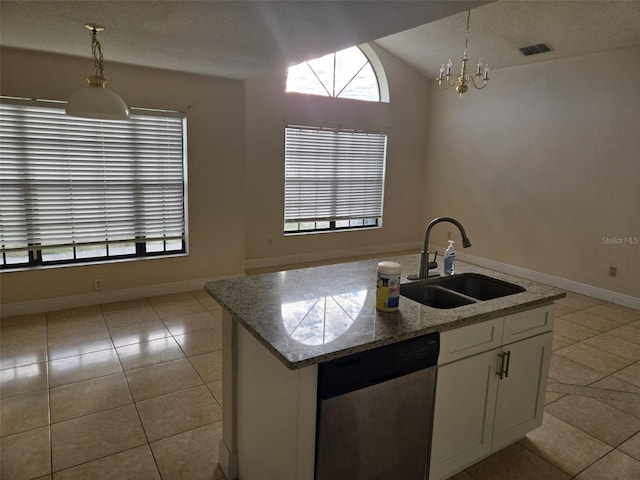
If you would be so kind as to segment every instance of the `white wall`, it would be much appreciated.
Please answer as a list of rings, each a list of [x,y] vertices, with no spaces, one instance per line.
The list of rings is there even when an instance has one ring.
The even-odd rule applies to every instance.
[[[104,290],[100,294],[108,299],[111,292],[124,289],[137,289],[162,284],[175,284],[239,273],[244,270],[244,146],[244,82],[108,63],[105,70],[109,87],[120,94],[130,106],[179,110],[187,113],[188,130],[189,256],[83,266],[75,266],[18,272],[3,272],[0,277],[1,304],[9,304],[62,297],[87,295],[93,293],[94,279],[103,279]],[[64,100],[72,93],[86,84],[85,77],[93,72],[91,60],[3,48],[0,84],[2,95]],[[92,300],[100,302],[101,296]]]
[[[423,203],[430,218],[446,215],[459,219],[464,225],[473,245],[466,253],[631,296],[640,298],[640,90],[636,87],[640,73],[640,47],[493,71],[489,85],[482,91],[471,90],[461,101],[454,91],[440,91],[433,87],[429,121]],[[447,226],[439,225],[433,229],[432,245],[446,245]],[[603,244],[603,238],[631,238],[634,243],[615,245]],[[609,266],[617,266],[617,278],[608,277]],[[453,229],[452,236],[461,250],[458,232]]]
[[[250,266],[291,263],[305,259],[328,258],[348,252],[357,253],[391,250],[398,248],[417,247],[424,222],[420,198],[425,148],[427,81],[423,76],[380,48],[375,48],[386,71],[390,93],[390,103],[378,103],[285,93],[286,72],[249,81],[246,85],[247,185],[248,200],[247,209],[246,256]],[[350,128],[388,132],[388,142],[384,200],[383,225],[381,229],[288,236],[283,236],[284,164],[284,127],[287,124]],[[268,246],[268,239],[272,239],[272,245]]]

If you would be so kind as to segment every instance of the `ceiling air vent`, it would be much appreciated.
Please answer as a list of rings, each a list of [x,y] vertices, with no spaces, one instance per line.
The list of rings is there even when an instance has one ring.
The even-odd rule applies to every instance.
[[[551,48],[545,43],[538,43],[540,44],[531,45],[519,48],[520,52],[525,56],[527,56],[544,53],[551,51]]]

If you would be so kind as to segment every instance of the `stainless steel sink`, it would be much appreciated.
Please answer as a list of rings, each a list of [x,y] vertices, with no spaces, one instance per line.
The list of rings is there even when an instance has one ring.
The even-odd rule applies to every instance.
[[[473,273],[467,273],[446,277],[442,277],[404,284],[400,288],[400,294],[417,302],[430,307],[441,309],[449,309],[519,293],[526,291],[523,287],[484,275]]]
[[[437,283],[442,287],[446,288],[481,301],[502,297],[525,291],[523,287],[490,277],[479,274],[469,273],[443,278]]]
[[[464,296],[453,291],[430,283],[426,285],[420,281],[412,284],[402,284],[400,288],[400,294],[417,302],[434,308],[445,309],[454,308],[470,304],[475,303],[474,299]]]

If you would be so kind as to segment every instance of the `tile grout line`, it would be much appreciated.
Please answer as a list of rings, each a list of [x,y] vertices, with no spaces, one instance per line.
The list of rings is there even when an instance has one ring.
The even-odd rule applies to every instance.
[[[151,452],[157,472],[162,480],[162,472],[159,465],[150,440],[139,410],[138,405],[139,401],[135,400],[130,384],[114,343],[114,346],[118,359],[123,370],[123,374],[137,414],[147,442],[146,444]],[[191,362],[186,352],[180,344],[175,338],[175,336],[162,317],[160,316],[153,303],[149,302],[152,308],[168,332],[171,338],[173,339],[184,356],[196,373],[202,382],[202,386],[204,386],[209,394],[215,402],[219,405],[213,394],[212,394],[203,378],[195,367]],[[158,395],[149,399],[141,400],[140,401],[144,401],[181,391],[187,390],[195,386],[181,388],[171,393]],[[187,429],[156,440],[154,441],[160,441],[192,430],[194,429]],[[160,362],[140,368],[157,365],[169,362]],[[208,422],[207,423],[196,428],[215,423],[217,422]],[[197,301],[192,295],[190,297]],[[109,328],[109,333],[111,337],[111,332]],[[177,361],[182,359],[173,359]],[[136,368],[129,371],[137,370]],[[207,309],[204,310],[209,313]]]
[[[606,445],[609,449],[606,453],[589,464],[581,470],[575,475],[573,475],[565,470],[559,465],[557,465],[541,457],[533,451],[529,449],[526,445],[520,444],[531,453],[535,455],[550,465],[559,470],[567,475],[572,479],[574,479],[583,472],[595,464],[616,449],[615,447],[612,447],[606,443],[581,429],[545,411],[544,414],[552,416],[576,429],[594,439]]]
[[[122,374],[127,386],[128,391],[130,396],[139,421],[146,440],[146,445],[150,452],[154,462],[155,468],[161,480],[162,476],[157,460],[150,443],[148,434],[146,430],[141,416],[132,390],[119,354],[115,345],[111,331],[107,325],[108,332],[115,350],[117,359],[122,370]],[[104,310],[102,305],[99,306],[104,317]],[[106,317],[105,319],[105,325],[106,323]]]
[[[47,392],[47,404],[49,419],[49,423],[48,427],[49,431],[49,460],[51,464],[51,475],[53,472],[53,444],[52,429],[52,425],[51,421],[52,419],[51,391],[52,389],[50,379],[50,371],[49,367],[50,359],[49,355],[48,334],[48,321],[47,319],[45,324],[46,330],[45,340],[46,344],[46,351],[47,355],[45,360],[46,368],[45,372],[47,376],[46,378],[47,382],[46,386]],[[130,394],[140,422],[142,426],[147,441],[146,445],[148,446],[152,453],[158,474],[162,477],[154,454],[150,447],[149,437],[148,436],[141,419],[139,409],[138,411],[137,402],[133,398],[131,387],[128,380],[121,361],[120,357],[117,353],[117,349],[113,343],[113,337],[111,333],[111,330],[108,325],[106,325],[109,336],[111,339],[112,344],[117,356],[119,364],[121,368],[121,372],[125,379]],[[191,367],[195,370],[203,384],[209,393],[217,403],[217,400],[211,391],[208,387],[208,384],[204,380],[204,379],[200,373],[195,367],[191,361],[190,357],[186,353],[185,349],[177,342],[176,337],[168,328],[167,325],[162,318],[158,317],[169,333],[169,335],[178,345],[180,349],[184,356],[184,358],[188,360]],[[625,453],[618,449],[619,445],[620,446],[638,433],[636,432],[623,441],[616,447],[611,447],[609,444],[608,446],[612,448],[608,452],[588,466],[576,474],[576,476],[582,474],[586,470],[601,460],[608,455],[614,450],[618,450],[620,453]],[[207,308],[201,301],[190,293],[190,297],[196,301],[210,314],[213,312]],[[194,429],[188,429],[181,432],[174,433],[170,435],[159,440],[179,435]],[[610,374],[605,374],[605,378],[612,375],[617,372],[623,369],[628,367],[628,365],[621,368]],[[594,304],[574,311],[581,311],[598,305],[600,304]],[[550,402],[545,407],[554,403],[558,400],[568,395],[569,394],[562,394],[562,397],[559,398]],[[220,420],[214,422],[210,422],[195,428],[199,428],[216,423],[222,421]],[[547,463],[562,471],[562,469],[560,469],[554,465],[545,460],[541,457],[534,453],[537,457],[541,459]],[[103,320],[106,324],[106,318],[104,315],[104,310],[99,305]],[[597,347],[592,347],[601,351],[615,355],[614,353],[603,350]],[[593,436],[584,431],[578,427],[571,425],[586,434],[593,437]],[[158,365],[169,362],[169,361],[166,362],[154,363],[148,366]],[[154,311],[157,315],[157,311],[155,308],[155,304],[150,304]],[[105,458],[120,452],[116,452],[111,454],[99,458]],[[608,393],[610,391],[616,391],[618,390],[601,389]],[[94,461],[99,459],[95,459],[79,464],[80,465]],[[187,387],[185,388],[181,388],[179,391],[185,390],[189,388],[195,388],[193,387]],[[573,344],[582,343],[579,341],[573,341],[572,345]],[[69,467],[59,471],[67,470],[69,468],[74,468],[75,466]],[[609,331],[605,332],[598,332],[598,334],[605,334]],[[72,382],[72,384],[81,382],[87,380],[81,380],[78,382]],[[93,378],[100,378],[108,375],[101,375],[98,377]],[[619,326],[628,325],[635,322],[632,322],[625,324]],[[602,401],[603,399],[593,397],[597,400]],[[106,410],[110,410],[114,408],[120,408],[118,407],[113,407]],[[606,320],[611,320],[603,317],[599,317]],[[572,385],[570,384],[565,384],[562,382],[557,382],[566,385]],[[476,478],[470,474],[468,475],[472,478]],[[586,387],[591,388],[589,383]],[[569,310],[574,310],[567,307],[565,307]],[[599,380],[597,380],[591,383],[593,384]],[[596,316],[600,316],[595,314],[590,314]],[[624,393],[628,393],[629,392],[620,391]],[[137,448],[142,445],[135,447],[132,448]],[[125,450],[121,450],[124,451],[131,450],[129,449]],[[632,365],[636,362],[632,362],[631,364]],[[138,367],[141,368],[147,368],[145,367]],[[142,341],[137,343],[143,343]],[[209,351],[204,353],[210,353]],[[66,356],[61,358],[67,358]],[[157,396],[151,398],[157,398]],[[78,416],[73,418],[79,418]],[[167,302],[161,302],[164,303],[169,303]],[[191,332],[185,332],[188,333],[193,333]],[[63,338],[61,337],[55,337],[58,338]],[[138,323],[143,323],[142,321]],[[133,369],[133,371],[138,369]],[[169,393],[174,393],[173,391]],[[585,396],[584,394],[580,396]],[[618,409],[616,407],[611,407]],[[626,413],[621,410],[621,412]],[[596,388],[598,387],[591,387]],[[581,362],[575,362],[580,363]],[[569,312],[572,313],[574,312]],[[638,327],[633,327],[636,328]],[[81,332],[84,333],[86,332]],[[585,364],[580,364],[583,365]],[[108,374],[111,375],[113,374]],[[162,394],[165,395],[167,394]],[[575,394],[578,395],[580,394]],[[149,399],[144,399],[147,400]],[[616,399],[611,399],[614,400]],[[633,416],[635,415],[630,415]],[[607,442],[602,442],[605,443]],[[465,471],[467,470],[462,470]],[[571,477],[574,478],[576,477]]]
[[[47,389],[47,399],[48,421],[49,447],[49,474],[53,479],[53,435],[52,422],[51,399],[51,384],[49,375],[50,371],[49,366],[49,330],[48,326],[49,324],[48,311],[45,315],[45,338],[46,354],[45,359],[46,359]]]
[[[214,401],[222,408],[218,401],[210,390],[207,383],[191,360],[191,358],[182,347],[179,342],[175,338],[175,336],[169,327],[165,322],[165,319],[162,318],[157,311],[153,303],[152,302],[152,307],[160,319],[167,329],[174,340],[178,345],[181,350],[185,356],[186,359],[194,370],[211,396]],[[191,292],[187,292],[191,298],[197,302],[204,310],[203,314],[205,311],[212,316],[212,312],[203,305]],[[185,334],[191,333],[193,332],[185,332]],[[212,353],[210,352],[204,352],[207,353]]]
[[[607,456],[611,454],[614,451],[618,451],[622,453],[618,448],[627,441],[632,438],[640,432],[640,430],[638,430],[616,446],[612,446],[605,442],[595,437],[589,433],[577,426],[567,422],[564,422],[573,427],[606,445],[610,448],[605,454],[596,459],[580,471],[575,475],[573,476],[558,466],[551,464],[556,468],[570,476],[572,479],[576,479],[580,475]],[[605,376],[585,386],[588,387],[607,377],[612,376],[616,373],[638,362],[632,360],[631,363],[608,374],[605,374]],[[590,397],[603,404],[614,408],[618,411],[627,415],[637,418],[635,415],[631,415],[628,413],[613,406],[601,401],[602,399],[595,397]],[[545,405],[545,415],[550,414],[546,410],[547,406],[555,403],[565,397],[573,394],[567,393],[563,393],[562,396],[552,401]],[[587,345],[598,350],[618,357],[624,360],[630,360],[623,357],[620,357],[614,353],[588,344]],[[571,345],[567,345],[567,347],[562,348],[566,348],[576,344],[582,343],[587,339],[580,341],[573,341]],[[605,320],[612,321],[616,323],[620,323],[614,320],[608,319],[592,313],[591,315],[596,316]],[[610,398],[608,399],[614,400],[609,393],[609,389],[604,388],[601,390],[604,390]],[[621,326],[629,325],[633,327],[632,323],[635,322],[630,322],[618,326],[613,328],[612,330]],[[590,368],[589,366],[575,360],[569,359],[583,366]],[[565,319],[567,321],[576,325],[584,327],[585,326],[575,322],[571,322],[571,320]],[[555,382],[565,385],[573,385],[571,384],[567,384],[554,379]],[[610,330],[603,332],[598,332],[598,335],[607,334]],[[592,307],[588,307],[580,309],[574,311],[580,311],[585,310]],[[557,318],[560,318],[571,313],[575,313],[576,312],[571,312]],[[585,395],[575,394],[574,395],[583,396]],[[528,449],[532,453],[537,456],[535,453]],[[550,392],[553,393],[561,393],[561,392]],[[548,389],[546,393],[549,393]],[[561,350],[560,348],[556,350]],[[598,388],[597,386],[593,388]],[[526,448],[523,444],[522,446]]]

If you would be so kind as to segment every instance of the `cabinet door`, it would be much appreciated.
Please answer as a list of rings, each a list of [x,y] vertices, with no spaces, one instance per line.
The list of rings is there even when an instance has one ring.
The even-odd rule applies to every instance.
[[[492,450],[497,450],[523,437],[530,431],[541,425],[543,412],[547,378],[551,352],[552,332],[544,334],[504,346],[501,351],[509,353],[508,375],[499,381],[498,389]]]
[[[487,352],[444,365],[438,368],[438,374],[435,404],[429,479],[434,480],[446,478],[485,456],[490,452],[498,378],[496,374],[497,350]]]

